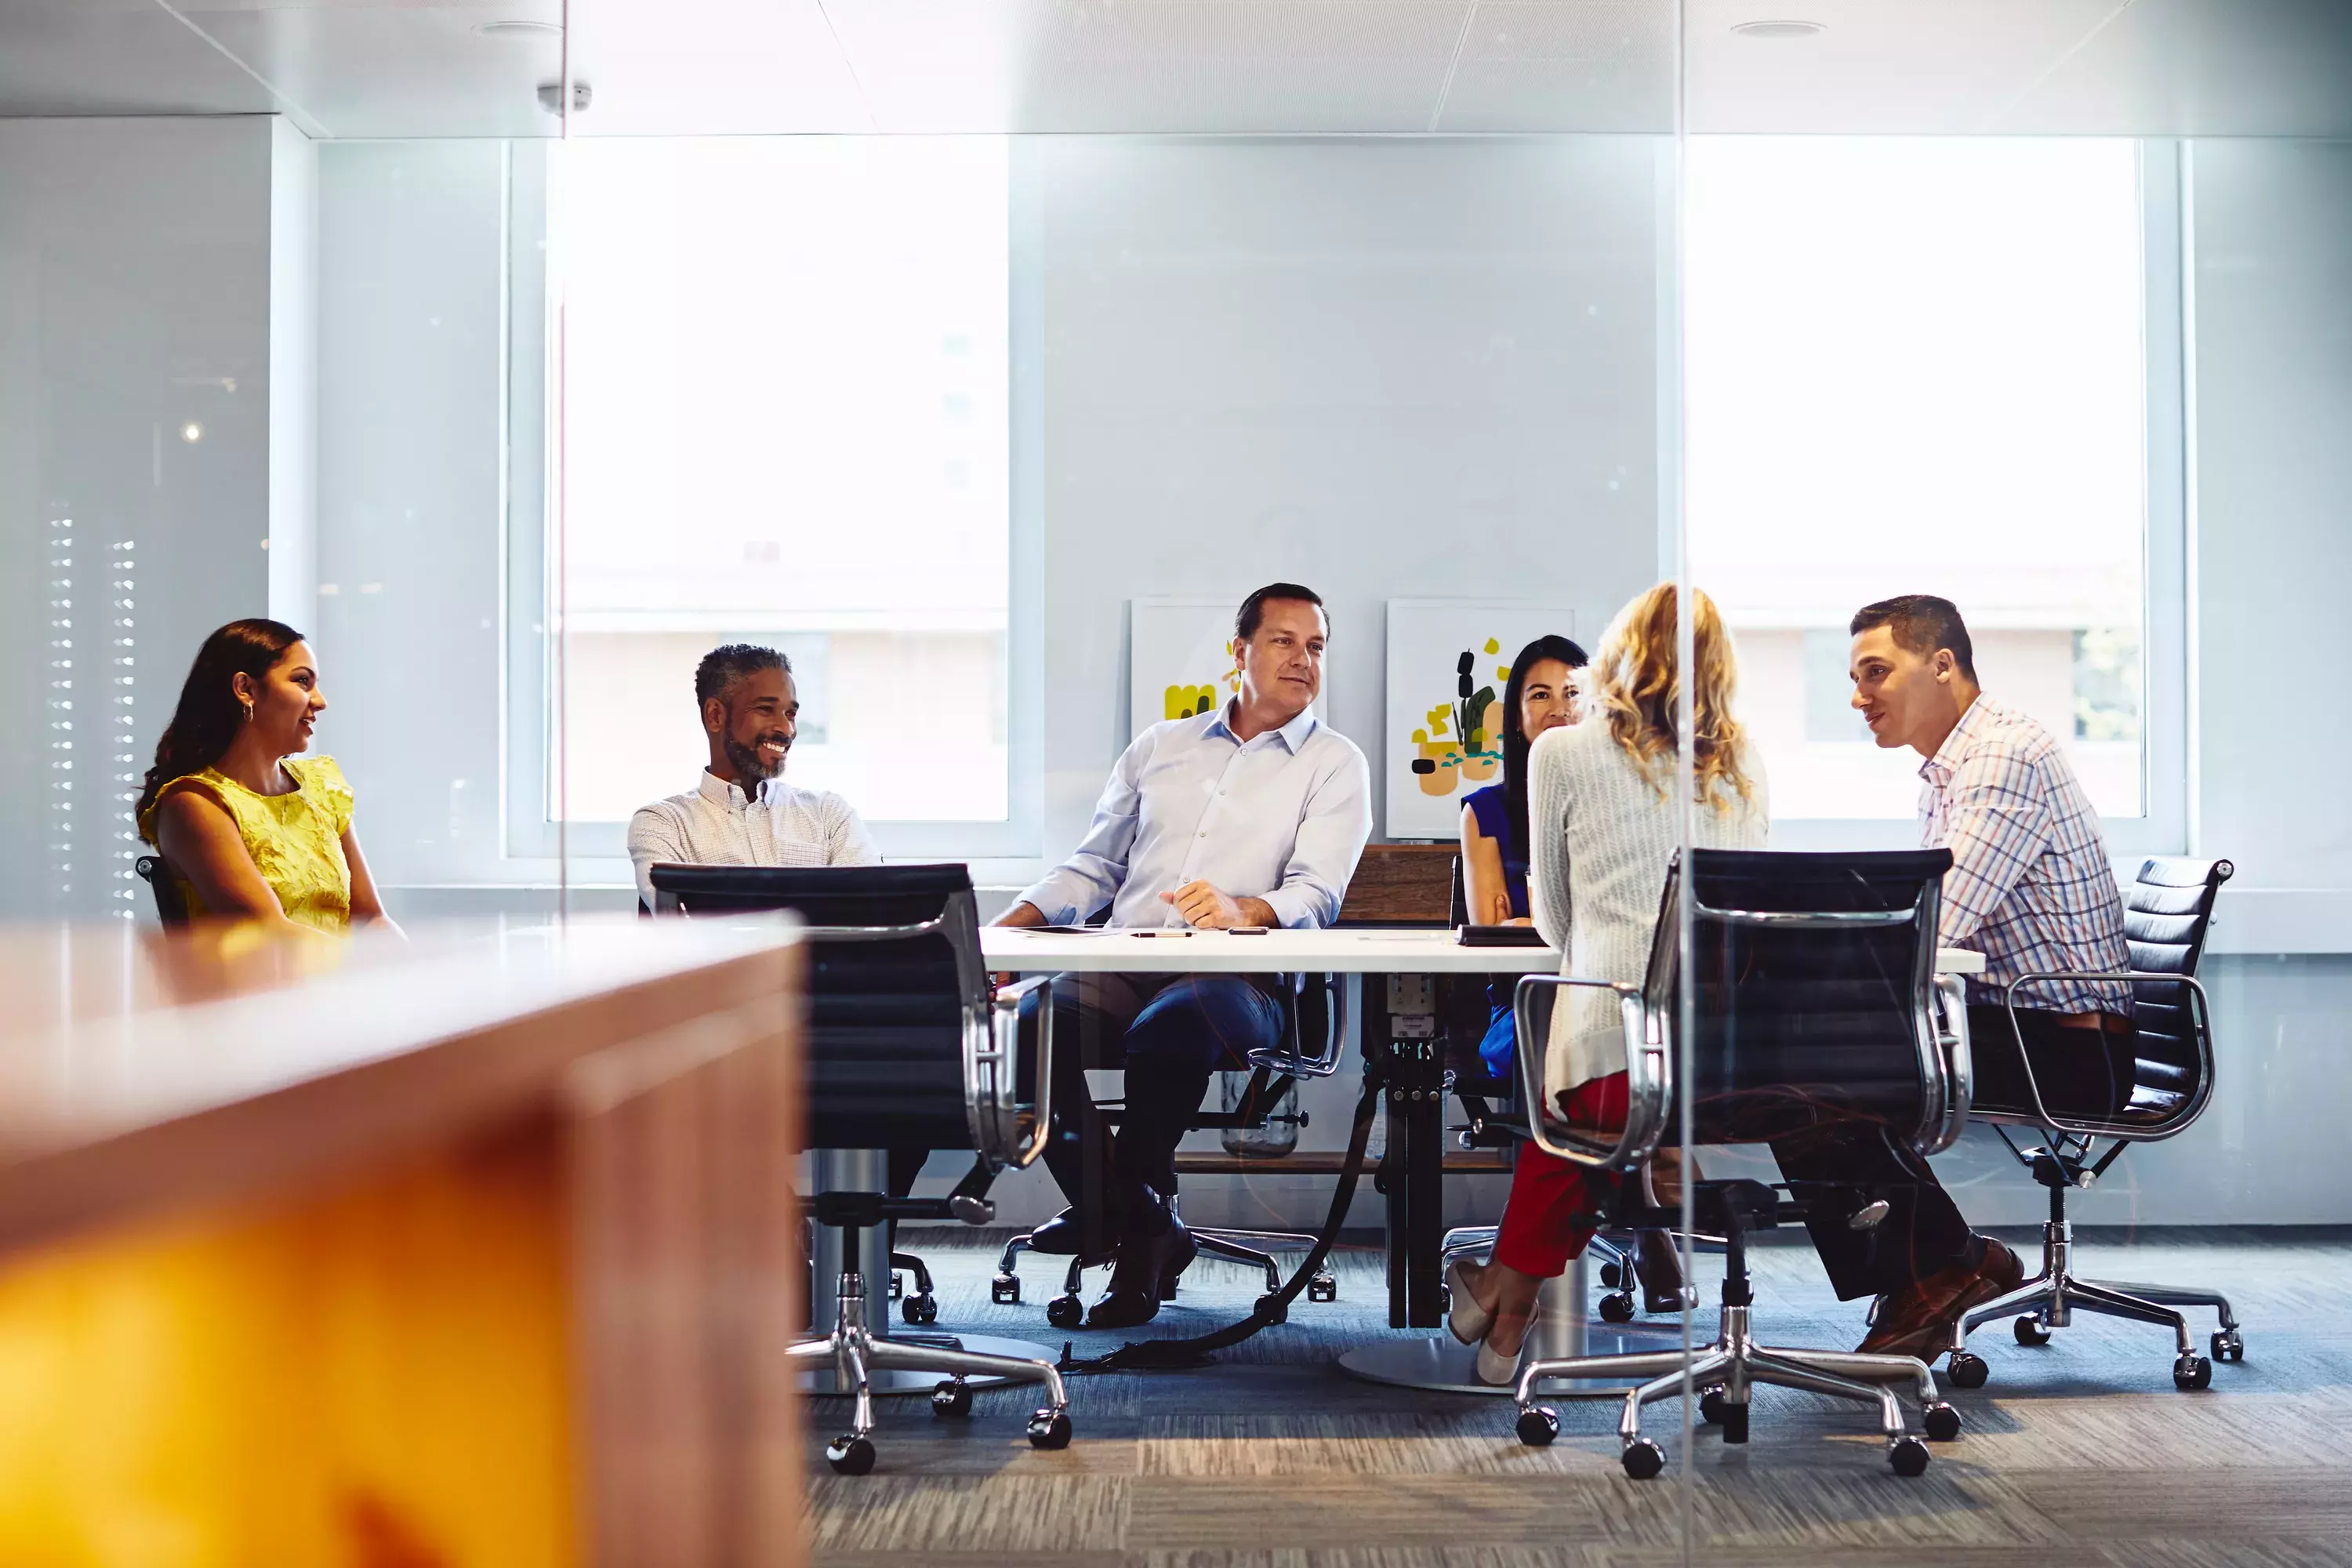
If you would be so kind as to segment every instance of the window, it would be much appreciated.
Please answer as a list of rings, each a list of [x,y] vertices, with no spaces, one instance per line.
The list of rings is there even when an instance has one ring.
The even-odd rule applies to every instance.
[[[1765,753],[1777,819],[1909,817],[1916,808],[1917,756],[1878,751],[1847,709],[1846,620],[1863,604],[1902,592],[1938,592],[1962,607],[1986,690],[2039,718],[2062,742],[2109,826],[2151,815],[2151,755],[2142,719],[2151,679],[2151,289],[2140,145],[2133,142],[1706,137],[1689,144],[1685,262],[1688,543],[1694,580],[1719,599],[1743,655],[1742,712]]]
[[[550,223],[562,300],[561,523],[542,562],[551,625],[564,628],[562,667],[547,674],[546,820],[619,825],[641,804],[690,788],[707,752],[691,692],[696,661],[717,643],[751,640],[782,648],[795,671],[803,720],[786,777],[844,794],[894,845],[887,824],[1004,824],[1010,817],[1007,679],[1010,584],[1007,169],[1004,142],[990,138],[797,137],[575,140],[561,148]],[[593,830],[574,841],[592,853],[618,847]]]

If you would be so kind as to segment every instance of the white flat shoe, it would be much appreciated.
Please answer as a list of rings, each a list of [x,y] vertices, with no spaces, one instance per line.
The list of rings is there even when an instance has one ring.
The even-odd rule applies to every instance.
[[[1458,1258],[1445,1267],[1443,1278],[1451,1297],[1446,1324],[1451,1334],[1463,1345],[1475,1345],[1481,1342],[1492,1321],[1491,1314],[1479,1306],[1462,1272],[1462,1260]]]
[[[1517,1352],[1508,1356],[1496,1352],[1483,1338],[1477,1342],[1475,1364],[1475,1373],[1478,1381],[1490,1386],[1511,1386],[1517,1383],[1520,1363],[1526,1352],[1526,1336]],[[1530,1336],[1534,1324],[1531,1317],[1527,1330]]]

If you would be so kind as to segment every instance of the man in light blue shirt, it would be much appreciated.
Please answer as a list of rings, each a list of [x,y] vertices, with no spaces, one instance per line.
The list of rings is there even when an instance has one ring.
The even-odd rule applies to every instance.
[[[1329,625],[1318,595],[1295,584],[1274,584],[1249,595],[1235,618],[1238,694],[1221,712],[1154,724],[1131,743],[1114,768],[1085,839],[1066,862],[1023,894],[999,924],[1080,924],[1108,905],[1111,927],[1320,927],[1331,924],[1371,829],[1369,770],[1361,751],[1314,716]],[[1055,1036],[1055,1128],[1045,1159],[1075,1208],[1036,1232],[1037,1250],[1078,1251],[1091,1221],[1107,1222],[1118,1251],[1109,1290],[1088,1314],[1087,1327],[1129,1327],[1155,1316],[1161,1292],[1191,1261],[1193,1247],[1171,1210],[1174,1153],[1215,1071],[1279,1040],[1284,1015],[1268,976],[1083,973],[1059,976],[1052,988]],[[1087,1066],[1125,1068],[1125,1110],[1115,1147],[1105,1161],[1106,1132],[1084,1084]],[[1088,1216],[1087,1170],[1109,1173],[1102,1211]]]

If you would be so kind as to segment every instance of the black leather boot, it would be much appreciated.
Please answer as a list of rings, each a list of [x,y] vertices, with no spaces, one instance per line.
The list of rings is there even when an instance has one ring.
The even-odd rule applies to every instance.
[[[1194,1249],[1190,1237],[1158,1194],[1147,1185],[1136,1184],[1123,1189],[1119,1195],[1120,1229],[1118,1257],[1107,1292],[1088,1312],[1085,1326],[1090,1329],[1129,1328],[1151,1321],[1160,1308],[1162,1281],[1190,1263]]]
[[[1644,1310],[1651,1313],[1676,1312],[1697,1304],[1696,1293],[1685,1279],[1679,1250],[1670,1232],[1646,1229],[1636,1234],[1634,1271],[1643,1289]]]

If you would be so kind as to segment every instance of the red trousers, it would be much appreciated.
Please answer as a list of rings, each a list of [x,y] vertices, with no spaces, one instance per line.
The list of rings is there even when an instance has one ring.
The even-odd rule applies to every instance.
[[[1600,1173],[1545,1152],[1531,1142],[1523,1142],[1516,1162],[1512,1184],[1492,1259],[1523,1274],[1540,1279],[1557,1278],[1590,1241],[1595,1227],[1576,1224],[1571,1216],[1592,1210],[1607,1193],[1593,1184]],[[1567,1096],[1566,1108],[1570,1121],[1603,1130],[1622,1129],[1628,1110],[1627,1077],[1622,1072],[1581,1083]]]

